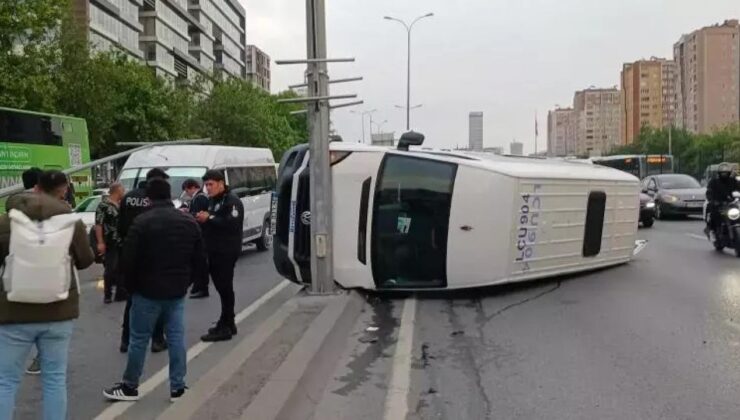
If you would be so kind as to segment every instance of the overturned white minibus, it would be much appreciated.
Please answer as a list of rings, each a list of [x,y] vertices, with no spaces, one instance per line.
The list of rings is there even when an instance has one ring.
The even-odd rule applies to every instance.
[[[334,273],[336,282],[347,288],[410,290],[427,289],[457,289],[522,281],[595,269],[629,262],[632,257],[638,227],[640,186],[636,177],[616,169],[567,161],[453,152],[409,151],[403,143],[399,150],[335,142],[331,144],[333,185]],[[304,144],[288,151],[281,161],[273,212],[275,235],[274,261],[279,273],[298,283],[310,283],[310,219],[308,181],[309,148]]]

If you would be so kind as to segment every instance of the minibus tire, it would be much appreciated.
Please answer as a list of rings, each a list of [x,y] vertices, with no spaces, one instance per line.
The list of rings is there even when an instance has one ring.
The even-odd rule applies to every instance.
[[[259,239],[255,240],[255,244],[258,250],[263,252],[269,250],[272,246],[273,239],[269,233],[268,233],[270,229],[270,225],[269,220],[265,220],[263,223],[262,235]]]

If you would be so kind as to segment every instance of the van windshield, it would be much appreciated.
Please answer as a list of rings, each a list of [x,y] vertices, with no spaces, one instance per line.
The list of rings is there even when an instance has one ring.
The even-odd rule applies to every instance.
[[[206,171],[206,167],[173,167],[169,168],[163,168],[170,178],[168,180],[171,186],[172,200],[180,198],[182,191],[182,184],[188,179],[195,179],[200,184],[202,184],[202,177]],[[119,180],[124,186],[127,192],[134,189],[141,181],[145,181],[146,173],[153,168],[148,167],[146,168],[131,168],[123,170],[119,176]]]

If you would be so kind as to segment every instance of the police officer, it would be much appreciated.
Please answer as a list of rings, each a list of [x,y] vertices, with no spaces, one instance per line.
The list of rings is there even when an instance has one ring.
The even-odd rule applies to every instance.
[[[151,207],[151,202],[146,194],[146,181],[157,178],[166,180],[170,177],[162,170],[158,168],[154,168],[147,172],[145,181],[140,182],[138,186],[134,189],[125,194],[121,202],[119,213],[119,223],[118,230],[122,244],[125,240],[129,229],[132,225],[136,217],[146,211]],[[163,321],[161,318],[157,323],[153,334],[151,350],[156,353],[166,350],[167,346],[163,330]],[[124,353],[128,351],[129,335],[129,316],[131,305],[131,299],[129,298],[126,303],[123,320],[122,332],[120,348],[120,352]]]
[[[207,334],[200,338],[204,341],[209,342],[230,340],[237,332],[234,313],[235,299],[233,287],[233,281],[235,265],[242,248],[244,209],[240,200],[226,186],[224,174],[216,170],[209,170],[203,177],[204,184],[209,198],[209,205],[207,211],[201,211],[196,214],[196,220],[201,224],[208,256],[209,272],[221,300],[221,315],[215,327],[209,329]]]
[[[706,194],[708,202],[707,210],[709,214],[709,219],[705,231],[708,235],[710,231],[716,231],[720,224],[721,220],[721,216],[720,211],[723,206],[733,200],[732,193],[740,190],[737,179],[733,176],[731,164],[724,162],[718,165],[717,177],[712,179],[708,184]]]

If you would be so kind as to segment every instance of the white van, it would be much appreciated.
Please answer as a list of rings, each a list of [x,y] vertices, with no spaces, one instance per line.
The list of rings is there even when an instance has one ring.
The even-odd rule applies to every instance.
[[[380,289],[453,289],[518,282],[621,264],[631,260],[637,236],[640,186],[637,178],[625,172],[602,166],[556,160],[468,153],[400,150],[334,142],[331,146],[333,187],[334,273],[336,282],[347,288]],[[310,216],[308,186],[308,152],[306,146],[299,146],[286,153],[281,162],[278,181],[274,261],[279,273],[296,282],[310,282]]]
[[[276,180],[276,168],[271,150],[264,148],[255,148],[202,145],[173,145],[154,147],[131,154],[119,175],[119,180],[125,187],[127,191],[133,189],[139,182],[144,180],[147,172],[154,167],[164,169],[170,177],[169,181],[172,186],[172,198],[178,205],[183,182],[190,178],[200,181],[206,171],[212,169],[222,170],[225,174],[227,184],[233,193],[239,197],[244,205],[244,216],[243,237],[244,243],[255,242],[260,250],[265,250],[271,247],[272,241],[270,226],[270,216],[271,194],[274,189]]]

